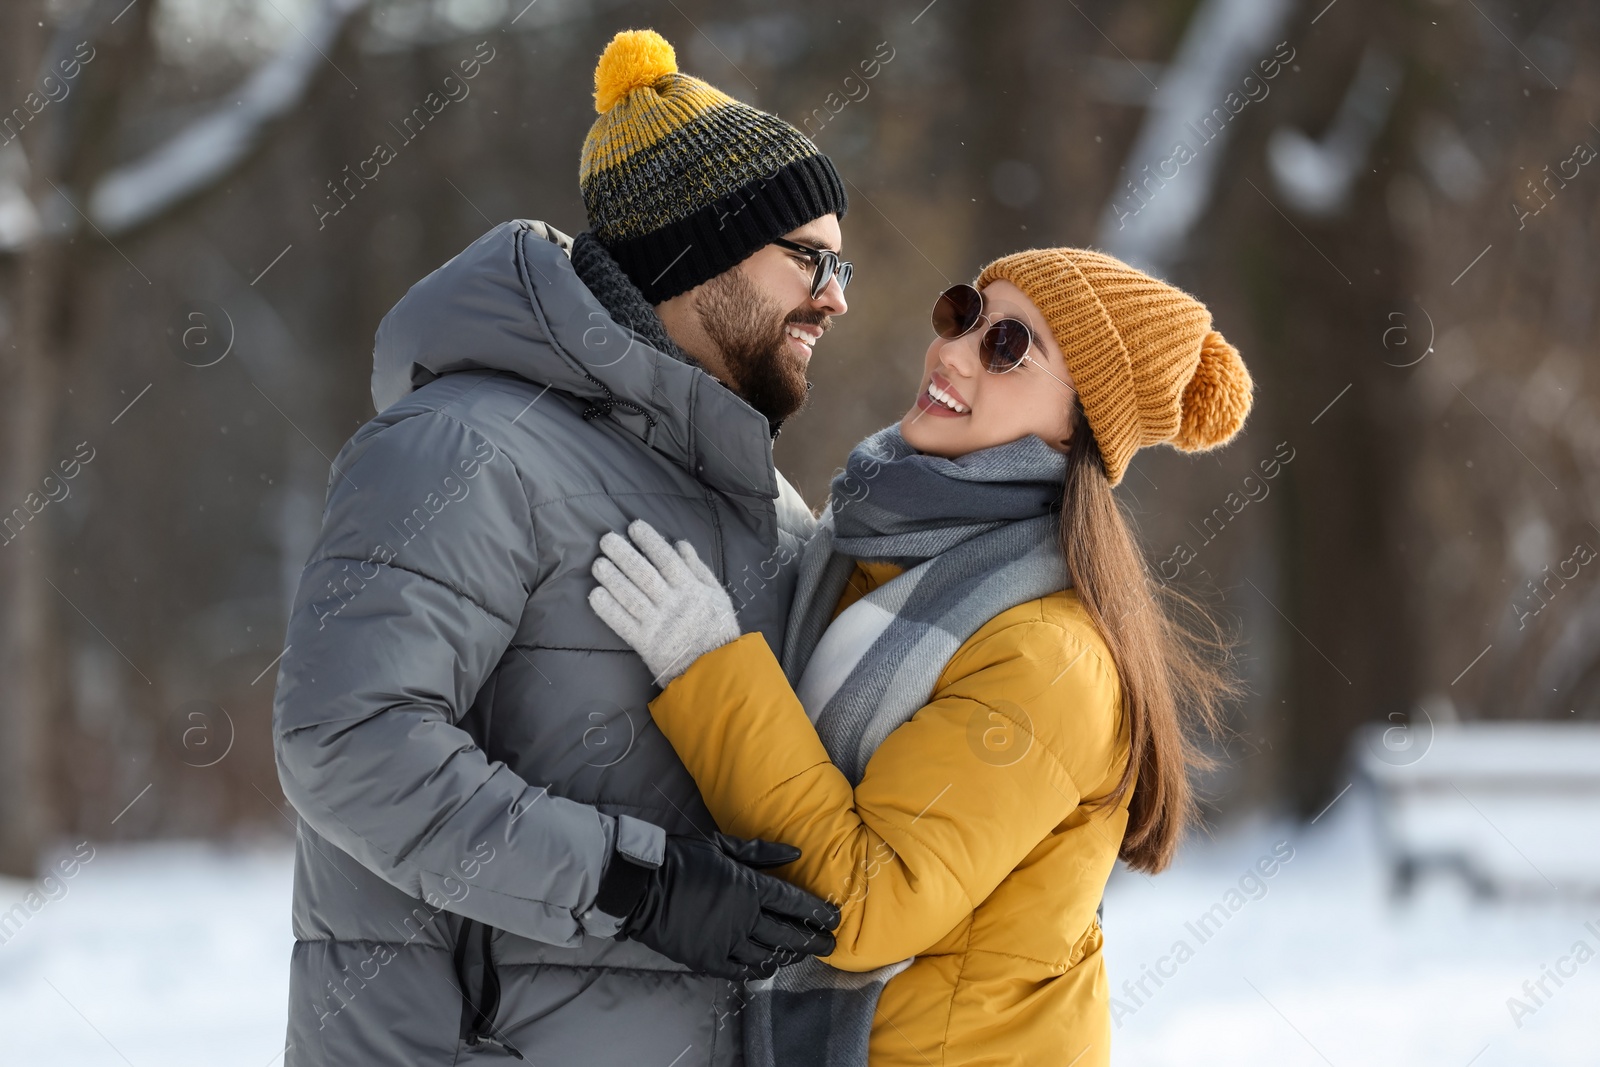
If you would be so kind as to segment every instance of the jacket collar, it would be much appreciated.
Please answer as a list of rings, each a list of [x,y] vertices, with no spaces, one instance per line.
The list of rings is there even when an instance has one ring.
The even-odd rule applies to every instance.
[[[498,225],[412,287],[380,323],[374,345],[373,401],[380,411],[432,377],[461,370],[498,369],[565,393],[589,405],[594,416],[611,419],[715,490],[750,500],[755,511],[779,494],[768,420],[704,371],[663,353],[613,317],[583,282],[568,256],[571,239],[543,223],[515,219]]]

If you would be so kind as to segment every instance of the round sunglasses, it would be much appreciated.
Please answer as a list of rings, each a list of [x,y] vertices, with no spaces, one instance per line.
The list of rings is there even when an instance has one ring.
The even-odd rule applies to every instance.
[[[1031,350],[1033,335],[1027,324],[1013,316],[992,320],[984,313],[984,296],[975,288],[964,283],[949,288],[936,300],[931,317],[933,328],[939,337],[952,341],[967,334],[984,322],[990,323],[980,339],[979,358],[985,370],[994,373],[1005,373],[1015,369],[1026,360]]]

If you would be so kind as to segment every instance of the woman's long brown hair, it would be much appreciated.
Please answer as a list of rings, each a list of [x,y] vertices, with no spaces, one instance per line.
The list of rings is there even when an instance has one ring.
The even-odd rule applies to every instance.
[[[1062,549],[1078,597],[1107,645],[1119,675],[1129,747],[1128,761],[1114,791],[1085,803],[1094,808],[1111,808],[1132,792],[1120,857],[1133,868],[1155,874],[1169,864],[1184,833],[1198,818],[1189,772],[1214,766],[1198,745],[1199,735],[1219,733],[1223,706],[1240,688],[1228,669],[1230,638],[1200,603],[1153,578],[1105,473],[1101,453],[1079,405],[1068,447],[1061,529]]]

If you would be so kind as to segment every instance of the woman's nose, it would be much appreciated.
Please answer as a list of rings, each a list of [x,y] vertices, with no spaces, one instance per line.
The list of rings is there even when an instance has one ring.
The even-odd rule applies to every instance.
[[[946,369],[963,378],[974,378],[981,370],[978,348],[981,331],[975,330],[958,338],[945,341],[939,351],[938,358],[940,362]]]

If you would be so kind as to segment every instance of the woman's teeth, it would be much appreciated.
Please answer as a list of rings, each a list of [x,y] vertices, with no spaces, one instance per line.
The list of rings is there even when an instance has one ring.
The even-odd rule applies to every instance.
[[[927,394],[934,400],[953,411],[964,414],[969,410],[967,406],[961,404],[955,400],[947,393],[931,382],[927,388]]]
[[[817,339],[817,335],[800,329],[792,325],[786,326],[786,332],[788,336],[799,341],[809,349],[813,347]]]

